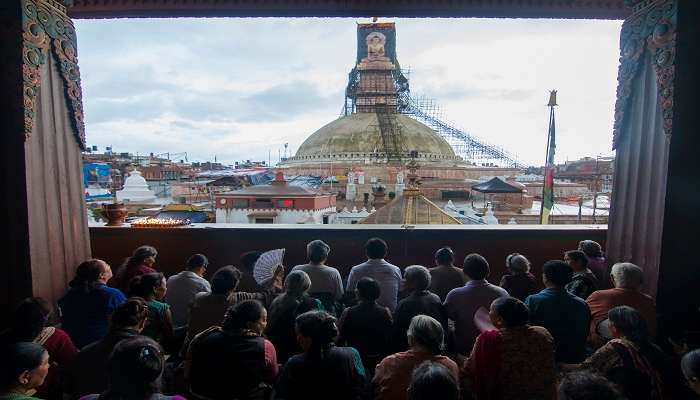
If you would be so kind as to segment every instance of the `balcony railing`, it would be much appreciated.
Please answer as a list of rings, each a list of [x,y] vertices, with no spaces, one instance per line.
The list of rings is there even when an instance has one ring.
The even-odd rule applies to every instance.
[[[433,267],[433,256],[438,247],[449,246],[455,250],[458,266],[466,254],[474,252],[482,254],[491,264],[491,281],[498,282],[505,270],[505,257],[514,251],[523,254],[531,260],[534,274],[540,276],[542,263],[551,259],[563,259],[563,251],[575,249],[581,240],[590,239],[605,245],[607,227],[603,225],[565,225],[531,226],[519,225],[441,226],[429,225],[410,227],[393,225],[271,225],[195,224],[191,226],[168,229],[90,226],[92,256],[104,259],[115,268],[137,247],[145,244],[155,246],[159,252],[156,268],[168,275],[180,272],[189,256],[195,253],[204,253],[210,261],[209,275],[223,265],[239,265],[239,256],[246,251],[286,248],[285,263],[288,268],[306,262],[306,244],[313,239],[322,239],[331,246],[331,252],[327,264],[338,268],[345,279],[352,266],[365,261],[364,244],[370,237],[380,237],[387,241],[389,248],[387,260],[403,268],[413,263]]]

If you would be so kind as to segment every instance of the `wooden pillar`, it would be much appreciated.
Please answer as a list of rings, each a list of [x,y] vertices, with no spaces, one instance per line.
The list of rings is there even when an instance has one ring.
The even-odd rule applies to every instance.
[[[700,115],[696,105],[697,90],[700,86],[699,37],[698,24],[700,2],[680,0],[628,1],[633,7],[633,14],[624,22],[621,37],[621,63],[619,73],[614,132],[614,147],[617,151],[615,163],[613,203],[611,209],[608,239],[608,256],[612,262],[631,261],[641,266],[645,272],[647,290],[657,297],[658,311],[667,328],[687,322],[696,314],[700,298],[698,269],[700,265],[695,247],[700,237],[696,229],[700,224],[700,190],[698,186],[700,170]]]
[[[7,277],[0,281],[0,321],[7,315],[18,301],[27,296],[40,296],[53,301],[63,294],[77,264],[90,256],[90,250],[82,178],[81,150],[84,146],[84,130],[79,73],[77,65],[75,30],[63,3],[52,0],[7,0],[0,5],[0,49],[2,57],[0,64],[0,107],[3,116],[1,140],[2,194],[0,198],[0,209],[7,247],[3,264]]]

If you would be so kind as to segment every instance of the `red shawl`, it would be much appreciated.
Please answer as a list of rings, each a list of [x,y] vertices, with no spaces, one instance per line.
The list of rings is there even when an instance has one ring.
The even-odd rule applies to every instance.
[[[472,371],[474,379],[474,390],[477,400],[489,400],[497,398],[500,364],[500,332],[497,330],[489,330],[480,334],[476,340],[473,353],[475,370]]]

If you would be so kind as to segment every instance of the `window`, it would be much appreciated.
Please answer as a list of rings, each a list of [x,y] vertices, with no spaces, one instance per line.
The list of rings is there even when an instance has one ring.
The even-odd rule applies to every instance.
[[[275,201],[276,207],[277,208],[285,208],[289,209],[290,208],[294,208],[294,201],[290,199],[281,199]]]
[[[247,199],[233,199],[232,202],[232,207],[235,208],[248,208],[249,206],[249,200]]]
[[[274,223],[274,219],[272,218],[255,218],[255,224],[272,224]]]
[[[257,198],[255,201],[254,208],[258,209],[263,208],[272,208],[272,201],[271,199]]]

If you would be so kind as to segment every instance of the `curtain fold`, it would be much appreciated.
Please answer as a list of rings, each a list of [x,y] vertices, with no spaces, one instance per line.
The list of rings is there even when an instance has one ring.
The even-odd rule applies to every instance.
[[[658,99],[657,77],[653,64],[652,52],[645,50],[645,54],[640,58],[639,72],[633,83],[633,98],[630,103],[625,125],[621,129],[621,136],[617,149],[614,170],[614,189],[609,220],[607,251],[608,259],[612,262],[630,261],[642,267],[645,273],[645,290],[655,296],[657,291],[666,188],[666,177],[669,149],[669,138],[664,134],[662,113]]]

